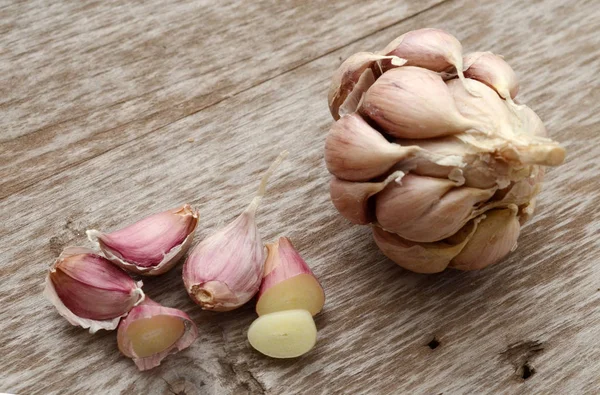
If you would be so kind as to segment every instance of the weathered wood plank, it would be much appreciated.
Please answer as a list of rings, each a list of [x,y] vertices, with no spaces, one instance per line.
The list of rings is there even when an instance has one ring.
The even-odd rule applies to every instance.
[[[4,19],[16,21],[0,40],[6,43],[0,62],[3,122],[0,176],[0,198],[8,195],[55,173],[166,125],[358,39],[405,18],[440,1],[408,2],[357,2],[347,0],[338,2],[250,2],[241,6],[239,2],[170,2],[167,8],[163,2],[97,2],[83,6],[77,1],[51,7],[54,11],[47,16],[41,11],[43,4],[25,13],[18,7],[3,11]],[[23,174],[15,170],[26,166],[30,171]]]
[[[183,391],[187,393],[399,393],[596,393],[600,385],[600,348],[595,345],[600,332],[599,252],[600,248],[600,167],[598,160],[600,116],[595,109],[600,94],[593,81],[600,66],[600,40],[595,33],[600,20],[591,3],[582,1],[564,6],[555,1],[484,3],[465,0],[450,2],[316,60],[208,108],[52,176],[0,202],[1,226],[0,300],[5,307],[0,313],[0,390],[22,393],[164,393]],[[491,50],[505,55],[522,79],[522,98],[544,118],[550,134],[569,149],[568,163],[549,172],[537,217],[524,229],[518,250],[502,264],[474,273],[451,272],[428,276],[410,273],[394,266],[377,251],[366,228],[352,227],[337,215],[327,198],[327,175],[322,159],[323,136],[331,123],[325,101],[328,79],[341,58],[359,50],[377,48],[401,32],[423,26],[438,26],[457,33],[467,50]],[[235,216],[247,203],[256,186],[256,178],[283,147],[293,151],[277,174],[258,217],[265,241],[287,233],[322,280],[328,296],[326,310],[317,318],[320,340],[313,352],[293,362],[267,359],[250,350],[244,334],[254,317],[251,305],[226,315],[200,312],[181,289],[180,267],[165,276],[145,281],[148,294],[160,302],[186,310],[199,325],[202,337],[189,349],[170,358],[150,373],[138,373],[131,362],[118,354],[113,333],[91,336],[67,325],[40,296],[45,269],[65,244],[83,244],[85,227],[117,228],[143,215],[187,201],[199,206],[202,216],[198,241]],[[519,377],[526,361],[536,371],[527,381]],[[441,344],[433,350],[426,345],[435,336]]]

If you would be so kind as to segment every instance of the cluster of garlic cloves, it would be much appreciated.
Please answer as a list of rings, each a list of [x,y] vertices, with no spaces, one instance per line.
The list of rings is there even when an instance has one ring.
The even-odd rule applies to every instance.
[[[463,56],[461,43],[450,34],[438,29],[420,29],[403,34],[380,51],[353,55],[339,67],[333,78],[329,95],[329,107],[335,121],[326,139],[324,160],[331,175],[330,192],[333,204],[341,214],[355,224],[372,224],[374,240],[385,255],[403,267],[417,272],[430,273],[442,271],[448,267],[463,270],[480,269],[499,261],[515,248],[521,226],[531,218],[546,166],[558,166],[564,161],[565,149],[548,138],[545,127],[537,114],[525,105],[514,101],[519,89],[519,82],[513,70],[503,58],[490,52],[476,52]]]

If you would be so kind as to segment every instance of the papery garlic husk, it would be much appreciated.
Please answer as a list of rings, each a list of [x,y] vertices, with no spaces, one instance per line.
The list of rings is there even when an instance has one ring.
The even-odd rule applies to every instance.
[[[358,114],[347,114],[334,123],[326,139],[325,152],[325,160],[328,170],[337,177],[344,180],[359,181],[365,181],[384,174],[393,166],[404,163],[409,160],[418,160],[428,163],[434,163],[441,166],[456,167],[461,167],[463,163],[461,157],[454,155],[442,155],[432,152],[426,151],[415,145],[405,146],[388,142],[378,131],[373,128]]]
[[[452,260],[449,267],[462,270],[475,270],[484,268],[498,262],[516,248],[520,229],[518,214],[518,207],[511,205],[505,209],[491,210],[486,212],[484,217],[478,225],[477,229],[463,249]]]
[[[471,79],[477,80],[487,85],[496,91],[503,99],[508,101],[511,105],[515,105],[513,101],[519,90],[519,81],[514,71],[503,58],[490,52],[475,52],[466,55],[463,60],[464,62],[465,76]]]
[[[130,272],[148,276],[163,274],[175,266],[188,249],[191,244],[198,221],[198,212],[186,203],[181,207],[152,215],[134,223],[122,229],[108,233],[92,230],[87,231],[88,238],[102,251],[105,257],[118,266]]]
[[[457,236],[451,241],[441,241],[430,243],[420,243],[414,242],[404,239],[393,233],[388,232],[377,226],[372,226],[374,241],[383,253],[383,254],[400,266],[417,273],[437,273],[445,270],[451,262],[453,258],[459,254],[472,237],[477,228],[480,219],[476,218],[468,223],[461,229],[460,238]]]
[[[345,101],[351,96],[352,106],[355,108],[363,93],[375,79],[375,75],[372,67],[377,60],[388,59],[395,65],[400,65],[406,62],[394,56],[384,56],[368,52],[361,52],[352,55],[342,63],[335,73],[328,94],[328,100],[330,111],[335,120],[340,118],[339,109],[343,106]],[[353,91],[358,87],[358,93]]]
[[[278,311],[301,309],[307,310],[314,316],[322,310],[325,302],[325,294],[322,287],[314,274],[287,237],[280,237],[277,242],[266,245],[268,252],[264,270],[264,277],[261,284],[257,299],[256,311],[258,316]]]
[[[115,329],[122,317],[126,316],[131,309],[143,301],[145,296],[142,290],[142,281],[136,282],[125,272],[91,249],[80,247],[67,247],[51,267],[46,278],[44,293],[45,297],[55,306],[59,313],[73,325],[89,329],[90,333],[94,333],[100,329],[111,330]]]
[[[496,188],[486,189],[481,189],[465,187],[457,187],[455,182],[445,179],[408,174],[398,183],[391,184],[375,197],[375,211],[377,222],[383,229],[397,234],[407,240],[419,242],[433,242],[442,240],[454,234],[470,220],[474,218],[477,206],[491,198],[496,193]]]
[[[287,155],[287,151],[283,151],[271,165],[262,178],[257,194],[249,205],[235,220],[194,247],[184,264],[183,271],[183,279],[186,290],[194,302],[200,305],[202,309],[217,311],[228,311],[240,307],[254,296],[258,292],[262,278],[265,258],[263,244],[255,220],[256,212],[265,193],[268,180],[275,169]]]
[[[338,211],[346,218],[355,224],[365,225],[374,221],[374,215],[372,214],[369,206],[371,197],[383,190],[390,182],[400,182],[405,173],[401,171],[396,171],[382,181],[378,182],[353,182],[341,180],[333,175],[330,182],[330,194],[332,202]]]
[[[364,95],[361,105],[358,111],[375,122],[388,133],[395,137],[419,139],[430,138],[460,133],[470,129],[478,129],[479,125],[466,117],[459,111],[447,86],[437,73],[423,68],[407,66],[389,70],[377,79]]]
[[[160,365],[161,361],[169,355],[182,350],[190,346],[198,336],[198,330],[196,325],[186,313],[180,310],[163,306],[147,298],[144,302],[133,308],[119,325],[117,335],[118,349],[126,356],[132,359],[140,371],[148,370]]]

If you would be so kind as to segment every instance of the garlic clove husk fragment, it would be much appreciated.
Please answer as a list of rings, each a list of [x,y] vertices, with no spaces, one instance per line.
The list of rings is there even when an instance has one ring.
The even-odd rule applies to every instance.
[[[487,85],[493,89],[505,100],[512,106],[517,106],[513,101],[519,90],[519,81],[514,71],[506,61],[501,57],[490,52],[475,52],[466,55],[463,60],[465,77],[479,81]]]
[[[402,179],[401,183],[391,184],[376,196],[375,203],[375,212],[377,223],[386,230],[397,234],[404,239],[417,242],[435,242],[446,238],[452,235],[462,228],[467,222],[476,216],[475,212],[477,205],[486,201],[494,195],[496,188],[486,189],[481,189],[465,187],[457,187],[455,182],[449,180],[408,174]]]
[[[384,56],[368,52],[361,52],[354,54],[344,61],[336,71],[333,77],[328,96],[328,100],[330,111],[334,119],[339,119],[340,115],[339,111],[349,97],[353,103],[354,109],[364,91],[376,78],[372,68],[375,62],[382,59],[388,59],[396,65],[402,65],[405,61],[393,56]],[[353,91],[358,87],[358,92]]]
[[[189,255],[183,267],[183,279],[185,288],[192,300],[206,310],[227,311],[240,307],[249,300],[258,292],[263,274],[265,257],[263,244],[255,221],[256,211],[265,193],[268,180],[275,169],[287,155],[287,151],[283,151],[271,165],[262,178],[257,194],[247,208],[233,221],[222,229],[205,239],[195,247]]]
[[[392,136],[400,138],[419,139],[438,137],[460,133],[470,129],[478,129],[478,125],[459,112],[451,93],[441,77],[435,72],[422,68],[406,66],[387,71],[366,91],[358,111],[363,115],[371,119]]]
[[[91,249],[79,247],[67,247],[51,267],[46,278],[44,293],[45,297],[55,306],[59,313],[73,325],[89,329],[90,333],[94,333],[100,329],[111,330],[115,329],[122,317],[127,315],[132,308],[143,301],[145,296],[141,288],[142,282],[136,282],[125,272]]]
[[[198,336],[198,328],[187,314],[180,310],[166,307],[146,298],[143,303],[133,308],[118,326],[117,336],[118,348],[126,356],[132,359],[140,371],[147,370],[160,365],[161,361],[169,355],[189,347]]]
[[[198,213],[190,205],[186,204],[181,207],[152,215],[122,229],[108,233],[104,233],[94,230],[87,230],[88,238],[96,245],[111,262],[128,271],[143,275],[158,275],[164,273],[174,267],[190,246],[198,223]]]
[[[365,225],[374,221],[374,217],[369,210],[370,198],[380,192],[391,182],[399,182],[405,174],[403,171],[397,171],[388,176],[385,180],[378,182],[353,182],[341,180],[333,175],[330,182],[330,194],[332,202],[338,211],[346,218],[355,224]]]
[[[406,60],[405,66],[414,66],[424,68],[436,72],[446,72],[453,69],[458,76],[461,82],[465,81],[462,52],[462,45],[458,39],[444,30],[432,28],[424,28],[405,33],[388,44],[380,53],[389,56],[396,56]],[[390,62],[383,60],[381,63],[384,72],[390,69]]]
[[[484,268],[497,262],[504,258],[507,254],[515,249],[520,230],[519,220],[517,216],[518,210],[517,206],[512,205],[505,209],[491,210],[486,212],[477,229],[469,241],[457,256],[454,257],[449,267],[455,268],[461,270],[475,270]]]
[[[402,238],[396,234],[387,231],[377,226],[372,226],[373,237],[375,242],[382,252],[387,257],[403,268],[419,273],[435,273],[444,271],[448,266],[454,257],[458,255],[468,242],[473,235],[477,227],[479,219],[475,219],[466,224],[461,231],[461,240],[457,240],[453,242],[445,241],[441,241],[430,243],[417,243]]]
[[[264,277],[257,298],[256,311],[259,316],[279,311],[299,309],[307,310],[314,316],[322,310],[325,302],[325,293],[318,280],[304,260],[287,237],[280,237],[277,242],[266,245],[268,252],[264,270]]]

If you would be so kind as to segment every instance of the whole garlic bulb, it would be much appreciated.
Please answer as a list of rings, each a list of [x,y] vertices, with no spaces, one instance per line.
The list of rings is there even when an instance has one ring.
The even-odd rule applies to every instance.
[[[520,88],[516,75],[503,58],[488,52],[478,52],[463,56],[461,43],[449,33],[436,29],[420,29],[402,35],[379,52],[354,54],[339,67],[333,78],[329,94],[329,108],[335,120],[326,140],[325,160],[331,175],[330,192],[333,203],[341,214],[355,224],[371,224],[375,241],[385,255],[404,268],[421,273],[441,272],[448,267],[463,270],[476,270],[498,262],[515,249],[521,226],[531,218],[546,166],[558,166],[564,161],[565,149],[547,137],[542,121],[529,107],[513,101]]]

